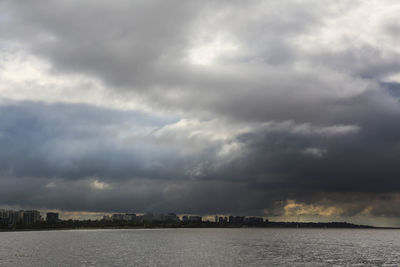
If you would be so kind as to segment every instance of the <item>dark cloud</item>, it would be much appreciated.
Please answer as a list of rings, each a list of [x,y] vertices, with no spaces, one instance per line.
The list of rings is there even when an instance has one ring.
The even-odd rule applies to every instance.
[[[323,21],[321,14],[328,12],[324,6],[307,3],[293,3],[289,1],[279,4],[266,4],[261,10],[262,2],[252,1],[247,5],[222,1],[214,2],[179,1],[166,3],[162,1],[110,3],[106,1],[81,3],[72,1],[48,1],[40,4],[5,2],[10,14],[2,32],[11,40],[22,42],[33,53],[49,60],[56,72],[82,73],[95,76],[131,97],[139,95],[150,103],[171,109],[199,113],[205,110],[244,120],[312,120],[316,109],[336,101],[336,90],[349,81],[347,77],[325,70],[322,76],[321,71],[293,69],[294,62],[311,60],[299,57],[302,50],[292,41],[317,29]],[[225,42],[233,42],[243,49],[242,55],[222,56],[214,60],[221,62],[221,67],[201,66],[188,62],[193,48],[209,45],[222,37],[222,50]],[[200,51],[198,57],[208,57],[207,52]],[[332,84],[331,75],[336,75],[336,85]],[[315,105],[307,105],[311,99]],[[282,16],[282,11],[288,15]],[[10,32],[10,26],[15,30]]]
[[[5,11],[0,17],[0,41],[4,72],[0,79],[0,114],[0,204],[88,211],[172,211],[186,213],[234,213],[288,216],[303,210],[313,215],[374,216],[399,216],[400,212],[392,206],[398,202],[400,189],[398,164],[400,127],[396,123],[400,117],[398,74],[400,70],[398,40],[397,6],[394,1],[346,2],[316,1],[153,1],[44,1],[37,3],[18,1],[3,1],[0,6]],[[25,54],[43,60],[49,67],[45,75],[38,75],[35,61],[26,60],[30,66],[21,77],[11,58],[17,54],[23,63]],[[39,94],[48,77],[61,80],[68,90],[48,97]],[[72,104],[66,100],[67,93],[82,96],[82,104]],[[39,96],[34,103],[30,94],[18,93],[21,88],[36,90]],[[147,109],[146,113],[122,107],[118,101]],[[107,99],[111,96],[119,96],[104,108],[98,99]],[[102,87],[95,102],[85,98],[96,95],[96,86]],[[383,8],[371,14],[370,8],[378,5]],[[68,84],[69,76],[82,81]],[[5,88],[15,88],[16,93],[11,94]]]
[[[382,85],[389,93],[389,94],[393,96],[393,97],[400,98],[400,83],[394,82],[386,82],[382,83]]]
[[[171,209],[181,212],[221,213],[226,212],[249,212],[260,214],[265,209],[273,209],[277,202],[292,199],[305,202],[319,202],[315,195],[319,192],[380,195],[397,193],[400,189],[398,178],[400,171],[397,162],[400,151],[394,144],[399,143],[400,128],[388,122],[398,119],[398,114],[377,110],[374,118],[367,114],[359,119],[358,127],[334,126],[326,127],[307,124],[296,125],[292,122],[267,124],[263,127],[235,137],[236,142],[244,146],[246,150],[237,157],[227,161],[217,155],[224,143],[209,143],[207,148],[190,155],[181,155],[187,144],[171,143],[167,146],[161,146],[163,137],[169,143],[168,134],[178,135],[176,131],[163,132],[170,125],[176,125],[175,119],[157,118],[135,112],[120,112],[81,105],[67,105],[63,104],[47,105],[29,102],[19,102],[1,106],[1,155],[2,188],[7,188],[7,193],[1,194],[3,203],[10,205],[17,204],[71,210],[83,209],[97,211],[133,209],[159,211]],[[162,132],[154,137],[154,130]],[[197,167],[198,173],[190,172]],[[362,210],[362,205],[353,212]],[[153,147],[157,139],[159,145]]]
[[[173,152],[173,148],[165,147],[152,148],[151,145],[147,146],[143,137],[159,127],[174,121],[174,118],[167,118],[156,117],[137,112],[123,112],[91,107],[83,105],[76,105],[54,104],[50,105],[27,102],[18,102],[13,104],[1,105],[0,140],[2,149],[0,153],[1,162],[0,168],[2,172],[13,176],[78,178],[98,175],[112,178],[117,177],[134,177],[145,175],[147,169],[152,169],[156,174],[156,167],[150,168],[152,163],[164,159],[168,161],[168,155]],[[134,138],[141,139],[142,143],[136,144],[129,140]]]

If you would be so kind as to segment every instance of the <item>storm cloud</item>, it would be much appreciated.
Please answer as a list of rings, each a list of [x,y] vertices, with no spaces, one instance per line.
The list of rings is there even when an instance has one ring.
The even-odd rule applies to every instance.
[[[288,217],[303,214],[314,216],[333,216],[398,217],[400,139],[400,107],[399,103],[400,73],[399,25],[397,17],[400,6],[396,1],[205,1],[65,1],[61,0],[36,3],[24,1],[1,1],[0,25],[0,205],[92,212],[133,211],[258,215]]]

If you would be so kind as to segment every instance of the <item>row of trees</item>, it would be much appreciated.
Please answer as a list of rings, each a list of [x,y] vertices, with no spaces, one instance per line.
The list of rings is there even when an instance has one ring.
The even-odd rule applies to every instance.
[[[20,223],[13,225],[0,224],[0,228],[4,230],[33,229],[39,230],[42,229],[91,229],[115,229],[120,228],[124,229],[135,228],[203,228],[212,227],[227,228],[250,227],[267,227],[290,228],[371,228],[370,226],[356,225],[343,222],[317,223],[306,222],[301,223],[297,222],[265,222],[257,224],[235,223],[218,223],[206,221],[206,222],[165,222],[156,221],[139,223],[126,221],[115,221],[93,220],[63,220],[56,222],[51,222],[41,221],[31,225]]]

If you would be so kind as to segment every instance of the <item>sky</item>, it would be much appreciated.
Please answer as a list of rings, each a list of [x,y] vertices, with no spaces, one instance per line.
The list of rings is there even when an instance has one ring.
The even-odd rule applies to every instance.
[[[0,4],[0,207],[48,210],[57,210],[68,216],[93,216],[110,212],[143,212],[211,215],[224,214],[263,216],[278,220],[347,221],[377,225],[400,226],[400,23],[398,19],[400,4],[397,0],[356,0],[352,1],[304,0],[233,1],[153,0],[84,1],[72,0],[42,1],[2,0]]]

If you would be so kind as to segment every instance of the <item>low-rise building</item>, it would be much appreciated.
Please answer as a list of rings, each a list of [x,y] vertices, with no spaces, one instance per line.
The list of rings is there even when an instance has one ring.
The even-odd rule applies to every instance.
[[[153,213],[147,212],[149,213],[145,213],[143,216],[143,220],[147,222],[152,222],[154,218],[154,217]]]
[[[218,222],[221,223],[227,223],[228,222],[228,218],[226,217],[219,217]]]
[[[200,216],[189,216],[189,222],[202,222],[202,217]]]
[[[47,222],[56,223],[59,221],[59,213],[52,212],[48,212],[47,214],[46,212],[46,220]]]
[[[136,214],[132,213],[128,213],[126,214],[125,215],[125,219],[126,221],[130,221],[132,222],[136,221],[136,216],[137,218]]]
[[[125,216],[124,214],[119,214],[120,213],[116,214],[112,214],[111,219],[113,221],[123,221]]]
[[[164,218],[165,221],[174,222],[179,222],[180,220],[178,216],[174,213],[168,213]]]

